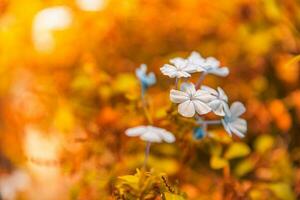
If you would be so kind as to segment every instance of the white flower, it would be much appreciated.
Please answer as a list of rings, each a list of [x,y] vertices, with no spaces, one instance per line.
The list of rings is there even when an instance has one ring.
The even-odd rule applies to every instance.
[[[163,141],[167,142],[168,143],[172,143],[176,140],[175,139],[174,135],[170,132],[164,129],[148,125],[149,126],[139,126],[132,128],[127,129],[125,132],[126,135],[132,137],[136,136],[140,136],[141,139],[148,142],[152,142],[160,143]]]
[[[200,72],[205,70],[202,67],[205,63],[206,60],[198,53],[194,51],[193,51],[187,59],[188,63],[195,68],[196,68],[197,72]]]
[[[214,74],[220,76],[227,76],[229,73],[229,71],[227,67],[220,67],[220,63],[217,59],[213,57],[203,58],[200,54],[196,52],[192,52],[188,59],[187,59],[190,64],[188,65],[195,67],[197,72],[203,72],[207,74]]]
[[[212,110],[216,115],[223,116],[225,115],[225,110],[228,110],[228,106],[227,101],[228,103],[228,98],[226,94],[225,93],[222,88],[218,87],[217,90],[217,91],[214,89],[207,86],[202,86],[201,89],[208,92],[213,96],[214,96],[214,99],[208,103],[208,104]]]
[[[156,78],[154,73],[152,72],[151,72],[147,74],[147,65],[145,64],[141,64],[139,69],[138,67],[136,70],[136,75],[141,82],[142,86],[142,87],[147,88],[150,86],[155,84],[156,82]]]
[[[243,137],[247,130],[247,121],[238,117],[243,114],[246,110],[244,106],[241,102],[235,102],[231,105],[230,110],[226,111],[225,116],[222,120],[222,123],[226,131],[231,135],[233,133],[240,137]]]
[[[220,63],[216,58],[212,57],[208,57],[205,62],[203,66],[201,67],[204,69],[203,71],[208,74],[212,74],[220,76],[227,76],[229,73],[229,71],[227,67],[220,67]]]
[[[173,65],[167,64],[166,64],[162,67],[160,69],[163,74],[168,76],[171,78],[177,78],[188,77],[192,76],[189,74],[196,72],[196,68],[192,65],[189,65],[189,64],[188,60],[182,58],[176,57],[178,58],[171,59],[170,62]]]
[[[170,100],[175,103],[179,103],[178,110],[178,111],[182,116],[187,117],[192,117],[194,116],[196,112],[200,115],[205,114],[211,111],[211,108],[206,104],[209,103],[214,98],[209,92],[202,90],[198,90],[196,91],[194,84],[190,83],[186,83],[188,84],[185,84],[182,91],[177,90],[173,89],[170,91]]]

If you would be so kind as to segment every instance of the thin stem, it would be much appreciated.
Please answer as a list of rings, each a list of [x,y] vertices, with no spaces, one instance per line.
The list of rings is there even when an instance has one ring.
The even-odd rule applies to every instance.
[[[200,76],[195,86],[197,90],[198,88],[199,90],[201,83],[202,85],[202,83],[204,79],[207,74],[206,72],[203,72]]]
[[[198,122],[198,124],[202,124],[205,125],[203,124],[210,125],[214,125],[221,124],[221,120],[208,120],[206,121],[202,121]]]
[[[149,157],[150,151],[151,142],[148,141],[146,144],[145,155],[144,164],[143,165],[146,170],[148,158]]]
[[[144,112],[145,115],[149,124],[152,124],[153,122],[151,116],[147,107],[147,100],[145,96],[147,95],[145,95],[146,93],[146,89],[143,85],[141,81],[141,97],[142,105]]]
[[[141,98],[143,102],[145,98],[145,89],[142,83],[141,84]]]
[[[230,187],[230,181],[231,177],[230,172],[230,167],[231,166],[227,165],[223,168],[223,182],[224,180],[223,185],[223,198],[224,200],[228,200],[232,199],[232,194],[229,189]]]
[[[203,123],[203,130],[205,135],[207,135],[207,126],[208,124],[207,123]]]
[[[176,77],[175,82],[175,89],[178,89],[179,79],[180,78]]]

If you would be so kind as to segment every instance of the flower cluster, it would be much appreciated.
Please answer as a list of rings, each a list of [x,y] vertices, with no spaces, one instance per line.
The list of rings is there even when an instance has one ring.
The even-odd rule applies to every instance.
[[[247,122],[243,119],[239,118],[246,110],[243,104],[239,102],[234,102],[229,108],[227,96],[222,88],[218,87],[217,90],[203,85],[200,87],[202,81],[207,74],[212,74],[220,76],[226,76],[230,73],[227,67],[221,67],[219,61],[213,57],[203,58],[198,52],[192,52],[190,56],[186,59],[182,58],[175,58],[170,60],[170,64],[166,64],[161,68],[161,72],[171,78],[176,78],[176,84],[180,78],[184,77],[186,78],[191,77],[191,74],[197,72],[202,72],[196,85],[190,82],[185,82],[181,84],[180,90],[176,88],[170,91],[170,100],[174,103],[179,104],[178,109],[179,114],[185,117],[197,117],[211,112],[223,118],[221,120],[207,121],[201,119],[200,123],[206,130],[207,124],[223,124],[224,128],[230,135],[234,134],[243,138],[247,130]]]
[[[209,124],[222,124],[230,136],[234,134],[240,137],[244,137],[247,127],[246,121],[240,117],[246,110],[243,104],[239,102],[234,102],[229,108],[228,101],[228,97],[222,88],[218,87],[216,90],[210,87],[202,85],[201,84],[204,78],[208,74],[213,74],[219,76],[226,76],[230,73],[227,67],[221,67],[219,61],[213,57],[203,58],[198,52],[192,52],[187,59],[177,57],[170,60],[170,64],[166,64],[162,67],[160,69],[163,74],[172,78],[176,78],[175,89],[170,89],[170,98],[171,102],[178,104],[178,113],[185,117],[196,117],[197,123],[202,126],[194,128],[194,137],[198,139],[207,135],[206,131]],[[171,143],[175,142],[175,138],[173,134],[167,130],[149,125],[130,128],[125,131],[126,135],[131,137],[139,135],[140,139],[147,142],[144,165],[146,165],[151,143],[159,143],[163,142]],[[143,101],[145,101],[145,93],[150,86],[154,85],[156,81],[155,75],[152,71],[147,75],[147,66],[143,64],[138,68],[136,70],[136,75],[141,84],[141,96]],[[220,120],[204,120],[202,116],[212,111],[216,115],[222,117]],[[191,73],[201,72],[201,74],[196,84],[196,85],[186,80],[193,75]],[[181,78],[185,78],[180,86],[178,90],[178,83]],[[143,106],[145,111],[147,111],[147,106],[144,102]]]
[[[220,76],[226,76],[230,73],[227,67],[220,67],[220,62],[216,59],[213,57],[203,58],[200,54],[196,52],[192,52],[190,56],[186,59],[177,57],[170,60],[170,64],[166,64],[161,68],[161,72],[165,75],[169,76],[170,78],[174,78],[191,77],[191,74],[195,72],[202,72],[206,75],[207,74],[212,74]]]

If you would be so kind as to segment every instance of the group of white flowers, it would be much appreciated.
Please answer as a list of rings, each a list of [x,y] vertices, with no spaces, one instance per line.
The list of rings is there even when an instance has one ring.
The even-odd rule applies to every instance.
[[[213,57],[203,58],[198,52],[192,52],[188,58],[177,57],[170,60],[170,64],[166,64],[160,68],[161,72],[165,75],[176,79],[175,84],[175,89],[170,89],[170,100],[174,103],[178,104],[178,113],[185,117],[200,117],[202,125],[213,124],[223,124],[224,128],[229,135],[234,134],[243,138],[247,130],[247,121],[239,117],[247,110],[241,102],[234,102],[229,106],[227,96],[223,89],[219,87],[216,90],[210,87],[202,85],[200,88],[201,83],[206,75],[211,74],[224,77],[228,75],[229,71],[227,67],[222,67],[219,61]],[[127,129],[125,133],[129,136],[140,136],[141,139],[148,142],[160,142],[164,141],[170,143],[175,141],[173,134],[163,129],[152,126],[138,126],[138,127]],[[142,65],[140,69],[137,69],[137,75],[144,89],[155,83],[155,78],[154,73],[146,74],[147,69],[145,65]],[[220,120],[214,120],[214,123],[210,123],[210,121],[202,120],[202,115],[209,113],[212,112],[216,115],[222,117]],[[202,73],[201,74],[196,85],[186,80],[193,75],[192,74],[198,72]],[[180,78],[184,78],[182,83],[179,88],[177,84]]]

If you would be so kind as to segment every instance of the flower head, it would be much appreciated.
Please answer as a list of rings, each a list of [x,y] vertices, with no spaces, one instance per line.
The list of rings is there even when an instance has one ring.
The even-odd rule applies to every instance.
[[[137,68],[136,71],[136,75],[140,81],[142,85],[143,88],[145,89],[152,85],[154,85],[156,82],[156,78],[154,73],[152,72],[151,72],[147,74],[147,66],[146,64],[142,64],[141,66],[140,64],[140,68]]]
[[[196,71],[199,72],[204,71],[204,69],[202,67],[205,63],[206,60],[198,53],[194,51],[193,51],[187,59],[188,63],[195,68],[196,68]]]
[[[189,64],[188,60],[182,58],[176,57],[178,58],[171,59],[170,62],[172,64],[166,64],[162,67],[160,69],[163,74],[168,76],[171,78],[177,78],[188,77],[192,76],[189,74],[196,72],[196,68],[192,65]]]
[[[168,143],[172,143],[175,142],[175,138],[173,134],[170,132],[164,129],[148,125],[149,126],[139,126],[132,128],[127,129],[125,132],[126,135],[132,137],[138,136],[143,140],[149,142],[162,143],[160,142],[164,141]]]
[[[214,74],[220,76],[227,76],[229,73],[229,71],[227,67],[220,67],[220,63],[217,59],[213,57],[203,58],[200,54],[196,52],[192,52],[188,59],[187,59],[191,66],[196,67],[196,71],[199,72],[203,72],[207,74]]]
[[[225,116],[222,120],[222,123],[226,131],[231,135],[233,133],[240,137],[243,137],[247,130],[247,123],[245,119],[239,118],[246,110],[244,106],[241,102],[234,102],[228,111],[226,111]]]
[[[175,103],[179,103],[178,110],[178,111],[182,116],[187,117],[192,117],[197,113],[200,115],[205,114],[211,111],[211,108],[206,104],[209,102],[214,98],[209,92],[202,90],[198,90],[196,91],[194,84],[190,83],[187,83],[183,89],[183,91],[181,91],[173,89],[170,91],[170,100]]]
[[[212,74],[220,76],[227,76],[229,73],[229,71],[227,67],[220,67],[220,63],[216,58],[212,57],[208,57],[205,62],[203,66],[201,67],[203,68],[205,73]]]
[[[226,94],[225,93],[222,88],[218,87],[217,90],[214,89],[207,86],[202,86],[201,89],[210,93],[214,98],[213,100],[208,103],[208,104],[212,110],[216,115],[223,116],[225,115],[225,110],[228,110],[228,106],[227,101],[228,103],[228,98]]]

